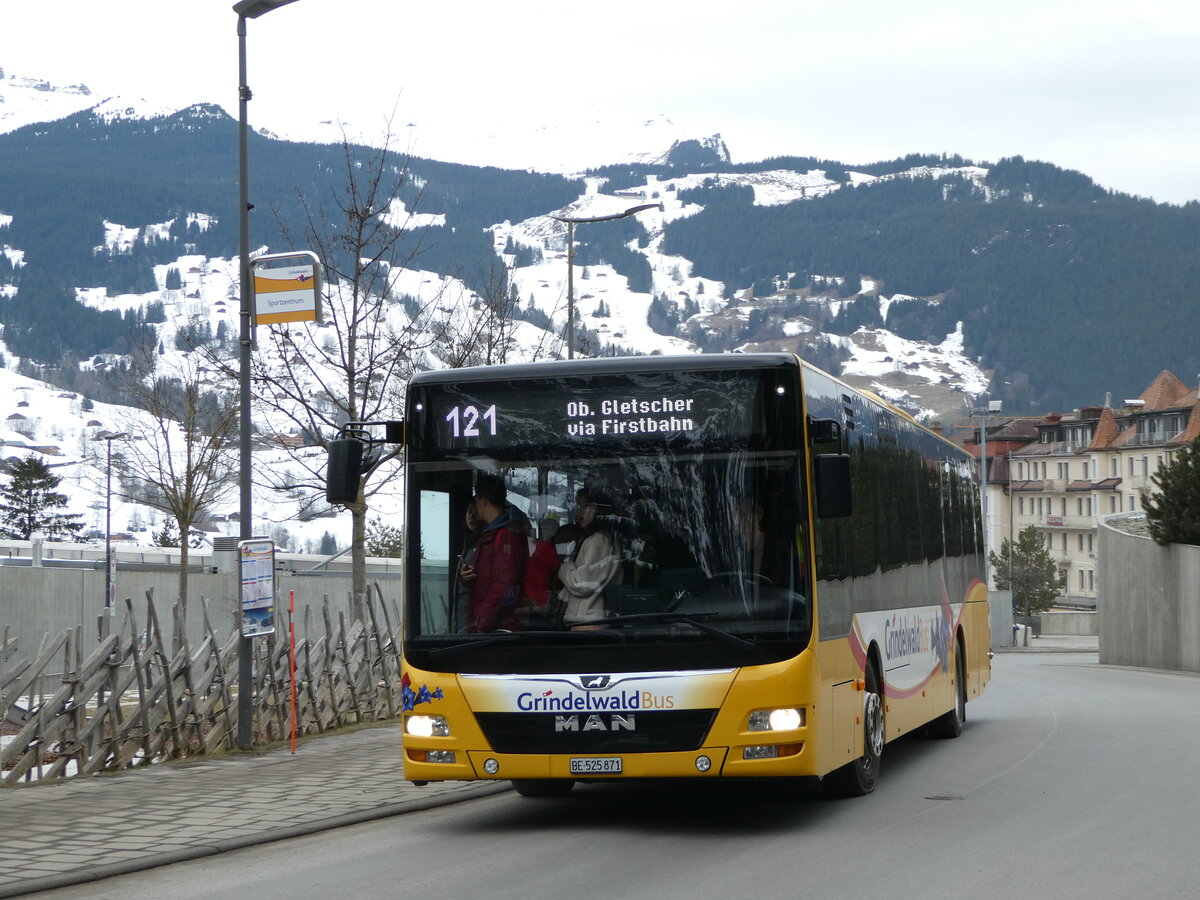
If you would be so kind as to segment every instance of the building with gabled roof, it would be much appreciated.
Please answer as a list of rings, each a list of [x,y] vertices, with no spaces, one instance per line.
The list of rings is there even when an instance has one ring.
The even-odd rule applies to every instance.
[[[1036,424],[1037,438],[1008,453],[1005,472],[1009,483],[999,492],[992,477],[988,485],[1000,498],[1000,521],[989,541],[993,550],[1031,524],[1043,533],[1049,551],[1068,578],[1064,602],[1093,607],[1098,593],[1095,556],[1097,521],[1102,516],[1144,509],[1145,498],[1156,490],[1152,479],[1159,468],[1169,463],[1175,452],[1200,436],[1200,388],[1188,387],[1170,371],[1161,372],[1140,396],[1115,409],[1108,400],[1103,406],[1084,407],[1067,414],[1049,413]]]

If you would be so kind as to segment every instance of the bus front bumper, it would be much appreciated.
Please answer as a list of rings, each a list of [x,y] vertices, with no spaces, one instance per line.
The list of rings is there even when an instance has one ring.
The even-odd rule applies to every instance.
[[[816,774],[803,743],[775,747],[776,757],[758,756],[763,751],[757,747],[705,747],[692,751],[653,753],[619,753],[573,757],[559,754],[505,754],[482,750],[452,751],[433,758],[443,761],[430,761],[428,751],[410,748],[405,750],[405,777],[411,781],[541,779],[605,780],[732,777],[792,777]]]

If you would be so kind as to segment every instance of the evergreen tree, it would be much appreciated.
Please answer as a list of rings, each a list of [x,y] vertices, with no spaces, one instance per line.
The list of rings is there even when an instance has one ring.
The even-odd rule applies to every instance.
[[[178,548],[180,545],[179,532],[178,527],[174,519],[168,517],[164,519],[162,529],[153,533],[154,546],[168,548]]]
[[[1152,478],[1158,494],[1146,498],[1144,505],[1151,537],[1161,546],[1174,543],[1200,545],[1200,437],[1176,453],[1170,463],[1156,472]]]
[[[661,294],[652,298],[647,315],[647,323],[654,332],[667,336],[674,336],[676,328],[680,323],[678,315],[665,294]]]
[[[331,556],[338,552],[336,540],[332,533],[327,531],[322,534],[318,551],[320,555]]]
[[[995,571],[996,586],[1000,590],[1012,591],[1014,609],[1023,609],[1025,615],[1029,616],[1049,609],[1066,588],[1066,576],[1053,561],[1046,547],[1044,539],[1035,526],[1029,526],[1019,533],[1015,545],[1008,538],[1003,541],[999,554],[991,553],[988,560]]]
[[[373,557],[389,557],[398,558],[402,556],[403,544],[403,534],[399,527],[387,523],[378,517],[373,517],[368,524],[365,538],[367,555]]]
[[[69,498],[56,491],[61,481],[40,458],[30,456],[12,464],[10,481],[0,489],[0,536],[11,539],[29,540],[34,533],[41,533],[51,540],[64,540],[77,534],[83,527],[79,514],[61,512]]]
[[[776,292],[776,283],[774,277],[764,277],[755,281],[752,287],[752,295],[757,298],[768,297],[772,295]]]

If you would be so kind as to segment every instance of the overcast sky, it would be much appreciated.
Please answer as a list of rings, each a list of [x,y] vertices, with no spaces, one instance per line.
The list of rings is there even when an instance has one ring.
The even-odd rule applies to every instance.
[[[628,153],[666,148],[633,144],[650,137],[630,125],[653,117],[669,119],[680,136],[722,134],[736,162],[790,153],[861,163],[917,152],[956,153],[985,162],[1016,154],[1083,171],[1106,187],[1176,203],[1200,198],[1200,2],[1191,0],[1012,0],[994,3],[932,0],[741,0],[640,0],[411,3],[403,0],[299,0],[248,23],[250,122],[255,126],[304,136],[306,122],[334,118],[350,123],[352,136],[370,137],[392,116],[392,131],[417,155],[504,166],[546,166],[560,159],[577,166]],[[62,83],[86,83],[96,95],[127,94],[176,105],[211,100],[237,112],[237,19],[228,0],[4,0],[0,5],[0,69]]]

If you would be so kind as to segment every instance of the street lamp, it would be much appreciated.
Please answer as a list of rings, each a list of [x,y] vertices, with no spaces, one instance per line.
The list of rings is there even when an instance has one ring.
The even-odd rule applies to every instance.
[[[990,540],[988,484],[987,429],[991,417],[1001,412],[1002,401],[994,400],[988,402],[986,407],[973,408],[970,414],[972,418],[978,418],[982,420],[981,433],[981,474],[985,580],[985,585],[990,591],[991,581],[989,568]]]
[[[550,218],[567,224],[568,286],[568,304],[567,343],[568,359],[574,359],[574,298],[573,289],[574,225],[580,224],[609,221],[625,218],[649,209],[657,209],[661,211],[664,207],[660,202],[635,206],[619,213],[604,216],[590,217],[576,217],[550,216]]]
[[[109,431],[102,431],[95,436],[95,440],[104,440],[106,444],[106,485],[105,570],[105,633],[109,631],[109,620],[115,613],[115,604],[113,574],[111,536],[111,504],[112,444],[113,440],[128,438],[128,433],[117,433]]]
[[[252,537],[251,507],[251,435],[250,430],[251,390],[250,369],[253,338],[249,249],[249,220],[248,103],[252,95],[247,82],[246,49],[246,20],[260,16],[296,0],[241,0],[232,7],[238,17],[237,26],[239,58],[239,209],[240,323],[240,374],[239,491],[240,539],[246,541]],[[239,749],[247,750],[252,748],[251,700],[253,688],[252,639],[241,635],[239,639],[239,705],[237,742]]]

